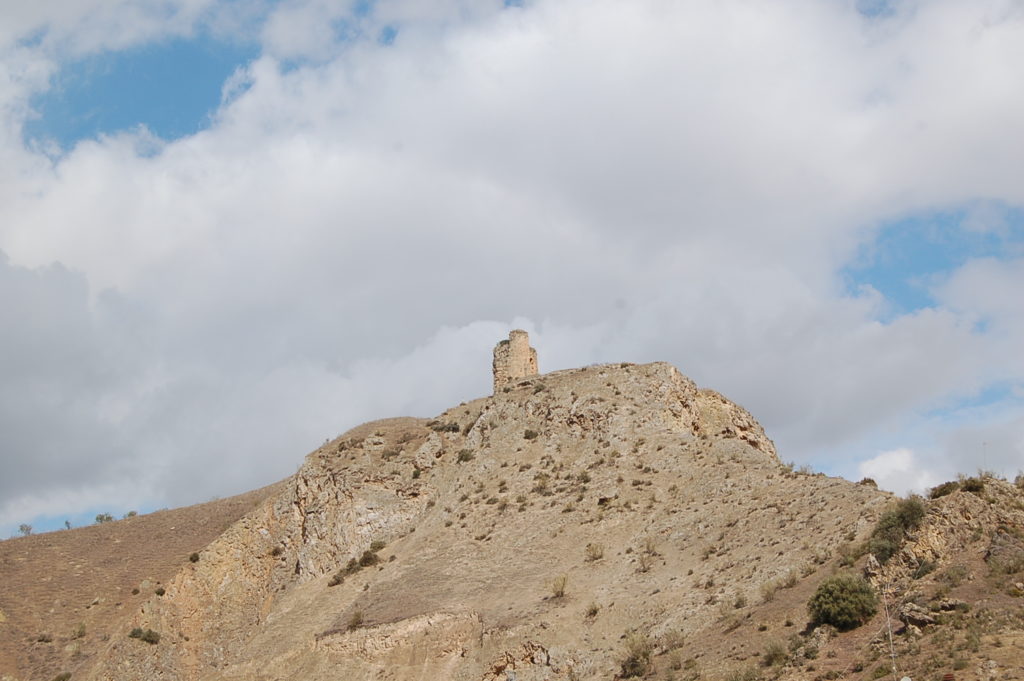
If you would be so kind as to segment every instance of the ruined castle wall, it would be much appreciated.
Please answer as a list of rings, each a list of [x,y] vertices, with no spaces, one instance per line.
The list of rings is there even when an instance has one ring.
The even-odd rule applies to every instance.
[[[527,332],[519,329],[511,331],[508,340],[501,341],[494,349],[493,369],[494,391],[496,393],[507,384],[521,378],[538,374],[538,364],[536,350],[529,345],[529,338]]]

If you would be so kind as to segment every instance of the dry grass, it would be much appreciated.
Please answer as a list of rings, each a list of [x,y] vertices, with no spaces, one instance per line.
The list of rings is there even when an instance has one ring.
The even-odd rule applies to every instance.
[[[7,621],[0,627],[0,673],[14,673],[20,677],[49,679],[62,670],[74,671],[105,646],[104,637],[126,633],[117,630],[125,615],[153,594],[159,583],[167,581],[186,563],[191,552],[199,550],[222,533],[230,525],[280,488],[278,484],[241,495],[185,508],[162,511],[102,524],[0,541],[0,609]],[[52,640],[25,645],[29,639],[37,639],[44,633]],[[65,649],[73,640],[77,645],[72,653]],[[149,589],[139,589],[141,582],[149,580]]]

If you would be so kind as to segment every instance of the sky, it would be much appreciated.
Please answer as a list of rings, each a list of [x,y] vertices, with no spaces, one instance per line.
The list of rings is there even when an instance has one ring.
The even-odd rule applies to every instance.
[[[490,392],[490,350],[512,327],[529,330],[542,372],[597,363],[665,361],[750,410],[772,436],[783,460],[905,494],[981,469],[1012,477],[1024,469],[1024,6],[1022,0],[522,0],[50,0],[0,4],[0,537],[91,521],[95,515],[186,505],[245,491],[290,476],[310,450],[365,420],[398,415],[428,416]]]

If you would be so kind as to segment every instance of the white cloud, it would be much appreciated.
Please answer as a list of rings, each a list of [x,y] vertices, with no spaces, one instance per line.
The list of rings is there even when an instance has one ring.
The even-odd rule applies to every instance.
[[[924,468],[912,450],[903,448],[882,452],[874,457],[859,464],[858,469],[862,476],[872,478],[883,489],[902,495],[910,493],[922,493],[942,480]]]
[[[6,335],[20,366],[43,360],[32,348],[85,343],[87,375],[66,392],[83,407],[77,422],[33,401],[7,438],[26,437],[49,422],[81,444],[59,461],[111,461],[110,470],[76,473],[74,483],[92,490],[106,476],[146,476],[165,503],[181,503],[248,488],[291,472],[305,449],[365,418],[402,413],[426,415],[487,391],[490,349],[513,322],[533,330],[544,370],[605,361],[664,360],[744,404],[768,426],[787,459],[807,460],[841,450],[848,466],[863,455],[857,444],[929,423],[926,414],[998,380],[1022,382],[1019,261],[971,262],[936,289],[941,305],[881,323],[878,291],[847,295],[840,271],[883,220],[954,205],[1024,205],[1024,92],[1017,86],[1024,57],[1024,18],[1004,2],[906,4],[888,18],[863,18],[847,3],[684,3],[551,0],[503,11],[499,2],[379,2],[371,15],[349,18],[360,34],[320,30],[341,17],[336,3],[288,2],[266,8],[264,55],[233,78],[228,98],[210,130],[161,146],[136,132],[84,143],[54,162],[23,148],[18,133],[27,94],[45,83],[56,58],[47,44],[4,51],[0,71],[4,166],[0,171],[0,245],[18,286],[0,305],[6,314],[61,262],[68,287],[39,305],[72,327],[41,330],[42,346],[22,328]],[[0,46],[43,24],[84,50],[117,48],[101,37],[118,26],[134,42],[155,37],[161,11],[173,13],[170,32],[243,21],[217,3],[196,1],[166,6],[127,2],[55,17],[22,15]],[[70,483],[65,476],[26,466],[18,474],[38,499]],[[400,31],[392,47],[377,45],[377,30],[392,23]],[[941,461],[928,458],[914,445],[922,471]]]

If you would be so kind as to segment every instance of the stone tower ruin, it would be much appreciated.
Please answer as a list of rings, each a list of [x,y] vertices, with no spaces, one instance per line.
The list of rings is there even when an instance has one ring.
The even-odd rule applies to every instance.
[[[518,379],[538,374],[538,363],[536,350],[529,345],[528,333],[523,330],[517,329],[511,331],[507,340],[500,341],[494,348],[492,370],[493,368],[494,393],[498,393],[504,386]]]

